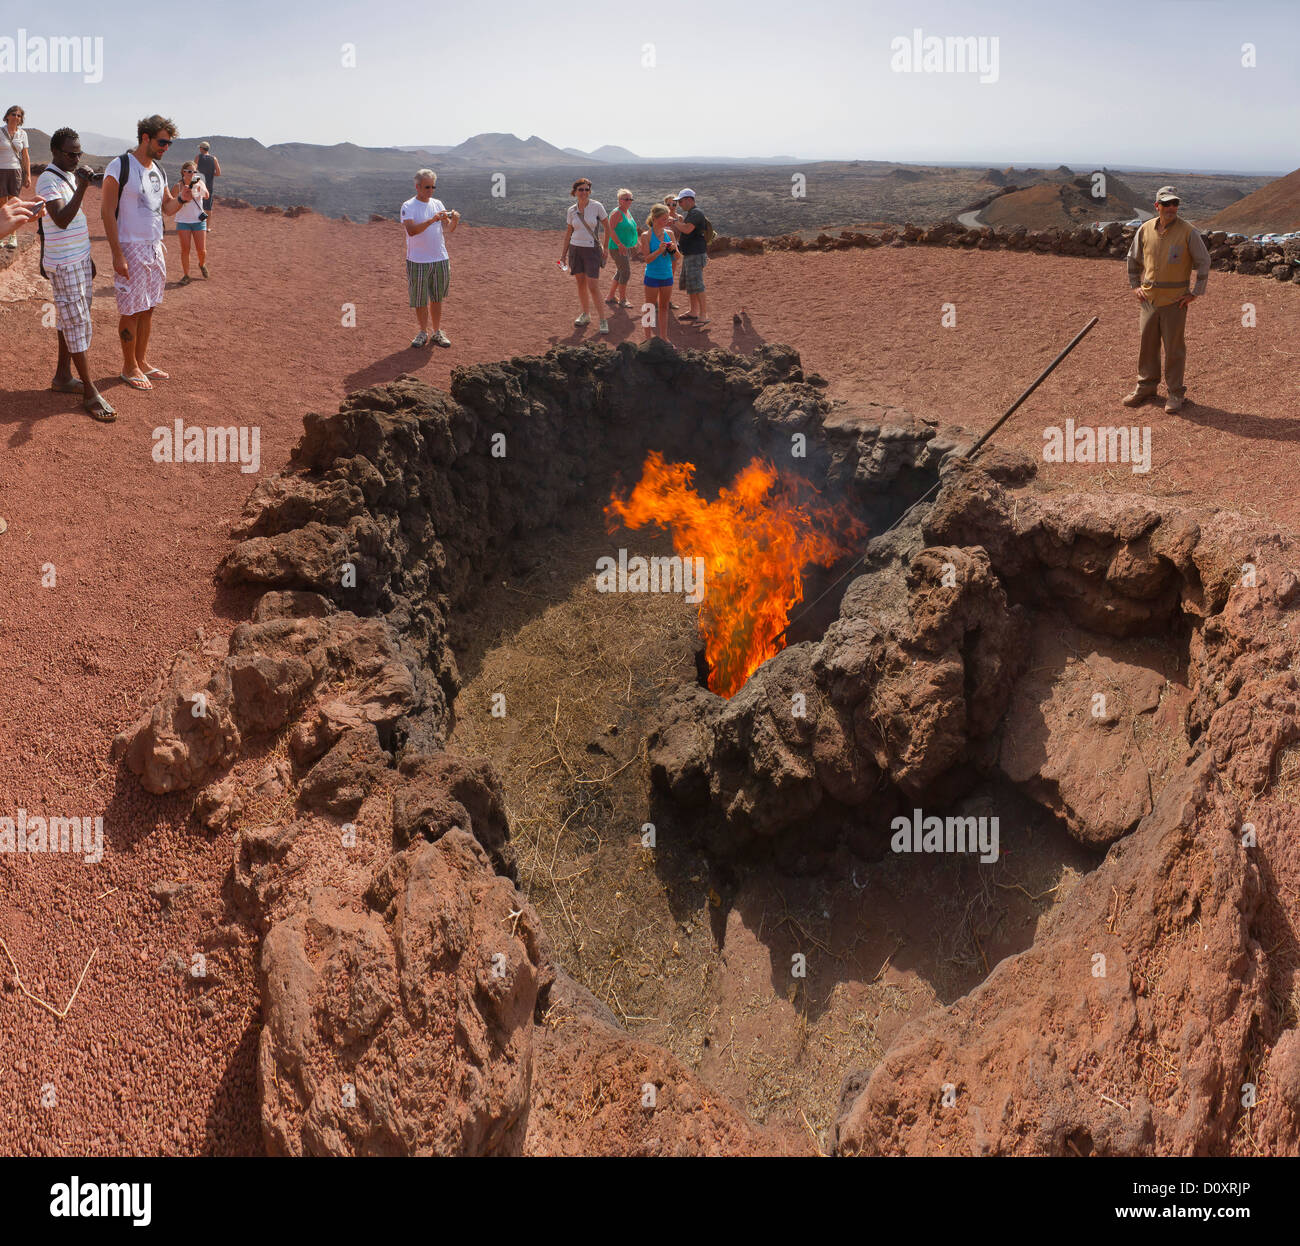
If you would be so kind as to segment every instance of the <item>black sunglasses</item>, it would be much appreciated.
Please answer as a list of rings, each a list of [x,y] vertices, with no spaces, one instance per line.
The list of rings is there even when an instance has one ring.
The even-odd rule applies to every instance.
[[[155,138],[152,140],[160,146],[165,148],[171,146],[174,140],[172,139],[161,139]]]

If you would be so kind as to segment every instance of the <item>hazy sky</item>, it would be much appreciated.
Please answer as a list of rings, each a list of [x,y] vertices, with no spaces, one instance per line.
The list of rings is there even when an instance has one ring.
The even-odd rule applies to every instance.
[[[5,4],[0,21],[0,96],[25,106],[30,124],[48,131],[62,124],[110,135],[133,135],[136,117],[156,111],[175,117],[185,135],[212,132],[277,141],[356,142],[368,145],[453,144],[482,131],[509,131],[587,150],[612,142],[646,155],[794,155],[798,157],[1132,165],[1286,172],[1300,165],[1300,0],[1144,0],[1140,3],[871,3],[867,0],[708,0],[692,4],[429,3],[412,0],[271,0],[120,6],[77,0],[63,4]],[[71,74],[3,72],[4,40],[18,41],[20,28],[29,37],[102,37],[102,82],[88,84]],[[996,38],[996,81],[974,72],[897,72],[891,41],[921,36]],[[1242,44],[1254,44],[1257,65],[1243,68]],[[355,45],[355,68],[343,66],[344,44]],[[120,25],[107,24],[114,13],[131,15]]]

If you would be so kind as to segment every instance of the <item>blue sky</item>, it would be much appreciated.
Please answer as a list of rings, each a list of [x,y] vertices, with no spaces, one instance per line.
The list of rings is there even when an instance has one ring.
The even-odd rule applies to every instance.
[[[0,73],[2,103],[21,102],[32,125],[129,136],[139,115],[159,111],[175,117],[184,134],[221,133],[278,141],[453,144],[481,131],[509,131],[587,150],[611,142],[645,155],[793,155],[804,158],[1100,164],[1280,172],[1300,166],[1300,3],[1295,0],[1148,0],[1140,4],[871,3],[867,0],[715,0],[694,4],[440,4],[379,0],[363,5],[332,0],[113,6],[79,2],[4,8],[0,38],[86,36],[103,38],[103,81],[92,85],[70,74]],[[891,71],[892,40],[921,36],[997,38],[997,81],[982,84],[977,73]],[[1241,66],[1245,43],[1256,46],[1256,67]],[[344,44],[356,45],[356,67],[342,65]],[[643,67],[646,43],[654,43],[653,67]],[[113,13],[131,13],[130,23],[108,24]]]

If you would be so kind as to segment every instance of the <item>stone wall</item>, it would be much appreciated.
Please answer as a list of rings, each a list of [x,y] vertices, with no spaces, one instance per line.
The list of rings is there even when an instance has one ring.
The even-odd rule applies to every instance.
[[[1093,258],[1124,259],[1136,228],[1113,221],[1100,230],[1084,226],[1039,230],[980,227],[969,229],[952,220],[929,226],[906,225],[861,231],[843,230],[835,236],[823,231],[811,240],[795,233],[768,238],[719,236],[710,248],[711,256],[730,253],[759,254],[770,251],[830,251],[907,245],[944,246],[956,249],[1003,250]],[[1300,284],[1300,238],[1281,244],[1261,245],[1221,231],[1203,232],[1215,271],[1234,272]]]

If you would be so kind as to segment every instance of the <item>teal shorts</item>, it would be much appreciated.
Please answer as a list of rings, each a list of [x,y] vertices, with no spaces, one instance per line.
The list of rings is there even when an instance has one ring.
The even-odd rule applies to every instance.
[[[177,223],[176,228],[178,232],[201,232],[206,231],[206,222],[200,221],[198,222]]]

